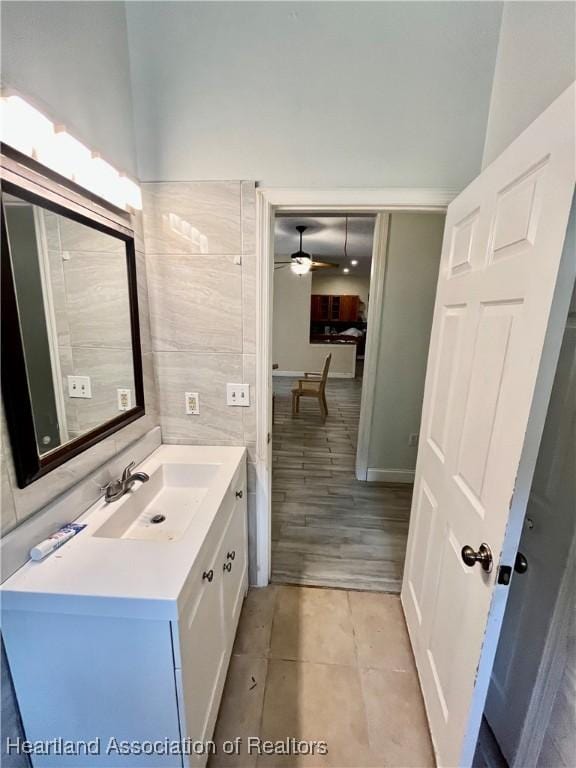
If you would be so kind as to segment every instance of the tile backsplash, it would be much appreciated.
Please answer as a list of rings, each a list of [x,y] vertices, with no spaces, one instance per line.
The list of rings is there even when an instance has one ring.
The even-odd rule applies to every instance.
[[[255,574],[255,522],[254,453],[256,437],[255,412],[256,321],[255,316],[255,183],[247,181],[220,182],[160,182],[143,184],[145,245],[150,303],[151,337],[158,388],[160,419],[164,443],[247,445],[249,454],[249,497],[248,501],[252,582]],[[226,383],[249,383],[251,406],[247,408],[226,406]],[[199,392],[200,415],[185,414],[185,395],[187,391]]]

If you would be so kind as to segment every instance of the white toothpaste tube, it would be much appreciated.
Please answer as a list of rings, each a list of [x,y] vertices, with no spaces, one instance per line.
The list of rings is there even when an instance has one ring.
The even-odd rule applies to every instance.
[[[65,525],[46,539],[35,546],[30,551],[30,556],[32,560],[37,561],[41,560],[49,554],[59,548],[86,526],[85,524],[70,523]]]

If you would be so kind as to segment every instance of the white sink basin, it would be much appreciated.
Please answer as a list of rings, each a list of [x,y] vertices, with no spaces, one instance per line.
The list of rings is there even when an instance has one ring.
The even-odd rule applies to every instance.
[[[134,539],[166,542],[180,539],[192,521],[220,468],[220,464],[189,464],[163,463],[151,474],[149,481],[143,484],[138,481],[132,490],[117,502],[111,502],[111,507],[118,506],[105,523],[92,534],[96,537],[119,539]]]

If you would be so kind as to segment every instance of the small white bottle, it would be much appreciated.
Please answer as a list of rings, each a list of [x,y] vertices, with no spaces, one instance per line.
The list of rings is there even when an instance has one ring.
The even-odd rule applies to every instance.
[[[30,556],[32,560],[37,561],[41,560],[49,554],[59,548],[78,533],[81,530],[87,525],[71,523],[64,526],[49,537],[33,547],[30,551]]]

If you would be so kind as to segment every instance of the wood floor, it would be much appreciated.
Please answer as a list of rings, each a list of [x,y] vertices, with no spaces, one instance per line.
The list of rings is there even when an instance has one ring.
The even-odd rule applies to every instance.
[[[278,583],[325,586],[394,592],[400,591],[407,537],[412,485],[357,482],[354,471],[361,393],[361,379],[329,379],[327,384],[328,418],[322,423],[317,402],[302,400],[300,414],[292,418],[290,392],[296,380],[285,377],[274,377],[275,421],[273,431],[272,528],[272,581]]]

